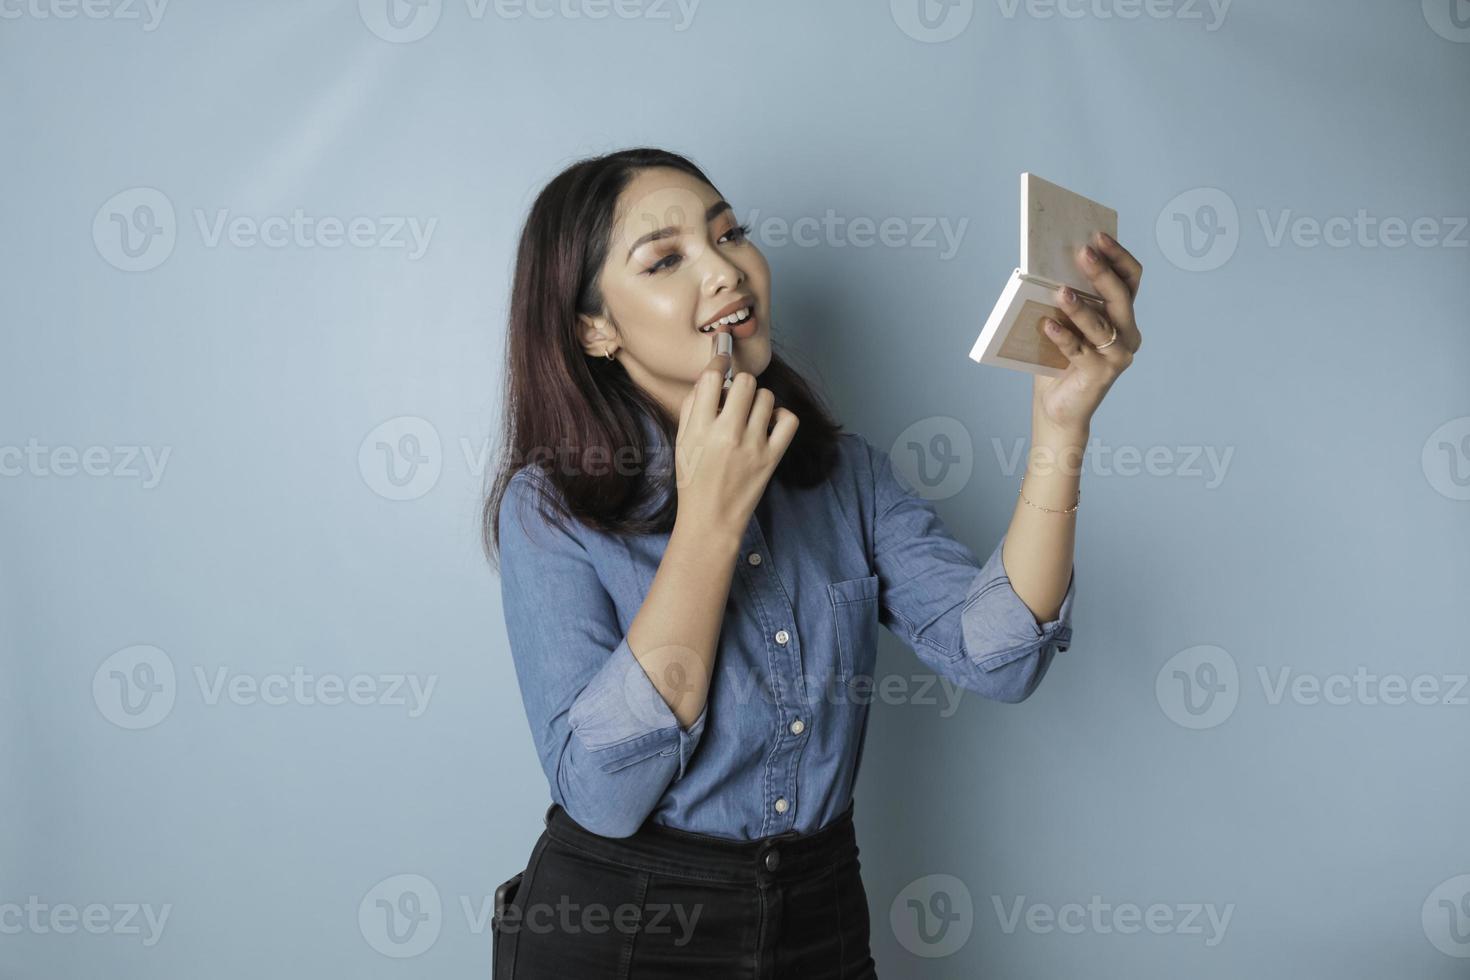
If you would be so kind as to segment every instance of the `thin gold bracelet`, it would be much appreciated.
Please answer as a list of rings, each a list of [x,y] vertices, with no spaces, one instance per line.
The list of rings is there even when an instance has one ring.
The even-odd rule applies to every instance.
[[[1023,496],[1022,492],[1022,488],[1018,486],[1018,494],[1024,502],[1036,509],[1051,513],[1060,513],[1067,514],[1074,513],[1077,509],[1080,502],[1080,486],[1077,492],[1077,499],[1071,507],[1065,510],[1061,510],[1043,507],[1035,504]]]

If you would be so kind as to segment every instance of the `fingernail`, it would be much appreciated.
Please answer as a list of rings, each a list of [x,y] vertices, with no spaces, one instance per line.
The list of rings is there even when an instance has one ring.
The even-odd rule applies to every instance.
[[[1084,255],[1088,262],[1095,263],[1098,258],[1097,254],[1094,249],[1089,246],[1084,248]]]
[[[1071,303],[1075,301],[1075,294],[1070,287],[1063,287],[1061,291],[1061,297],[1064,302]]]
[[[715,345],[716,347],[716,355],[728,355],[732,353],[733,345],[733,338],[731,334],[725,332],[721,332],[716,335]]]

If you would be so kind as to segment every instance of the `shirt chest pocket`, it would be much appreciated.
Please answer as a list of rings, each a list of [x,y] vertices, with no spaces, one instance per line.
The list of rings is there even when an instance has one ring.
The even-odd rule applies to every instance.
[[[877,632],[879,621],[879,576],[871,575],[827,584],[836,639],[838,679],[845,685],[858,676],[871,676],[875,667]]]

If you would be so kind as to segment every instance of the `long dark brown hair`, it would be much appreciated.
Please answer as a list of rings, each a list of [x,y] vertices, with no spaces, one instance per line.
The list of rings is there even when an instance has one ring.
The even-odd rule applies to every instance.
[[[541,496],[542,512],[558,525],[571,518],[599,530],[630,535],[671,529],[677,506],[672,462],[650,460],[641,419],[651,420],[663,433],[666,448],[674,446],[678,420],[669,418],[661,404],[636,385],[620,362],[587,356],[579,336],[577,316],[604,314],[604,302],[597,280],[611,244],[619,195],[642,168],[673,167],[715,187],[699,167],[681,155],[655,148],[634,148],[580,160],[553,178],[535,199],[521,232],[513,279],[507,336],[501,446],[483,507],[482,534],[487,557],[498,566],[500,502],[511,479],[523,467],[537,465],[556,493]],[[774,335],[772,358],[758,383],[773,392],[776,407],[784,406],[800,418],[797,432],[772,477],[787,486],[810,487],[826,478],[835,462],[840,427],[815,389],[778,353]],[[660,492],[668,492],[660,507],[647,508]]]

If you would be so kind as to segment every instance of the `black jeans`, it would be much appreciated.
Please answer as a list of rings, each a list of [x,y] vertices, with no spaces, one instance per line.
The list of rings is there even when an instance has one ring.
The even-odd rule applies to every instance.
[[[494,928],[494,980],[785,980],[875,980],[867,898],[861,879],[851,804],[839,819],[811,835],[791,833],[745,842],[676,830],[648,821],[630,838],[606,838],[585,829],[553,802],[515,894],[509,898]]]

